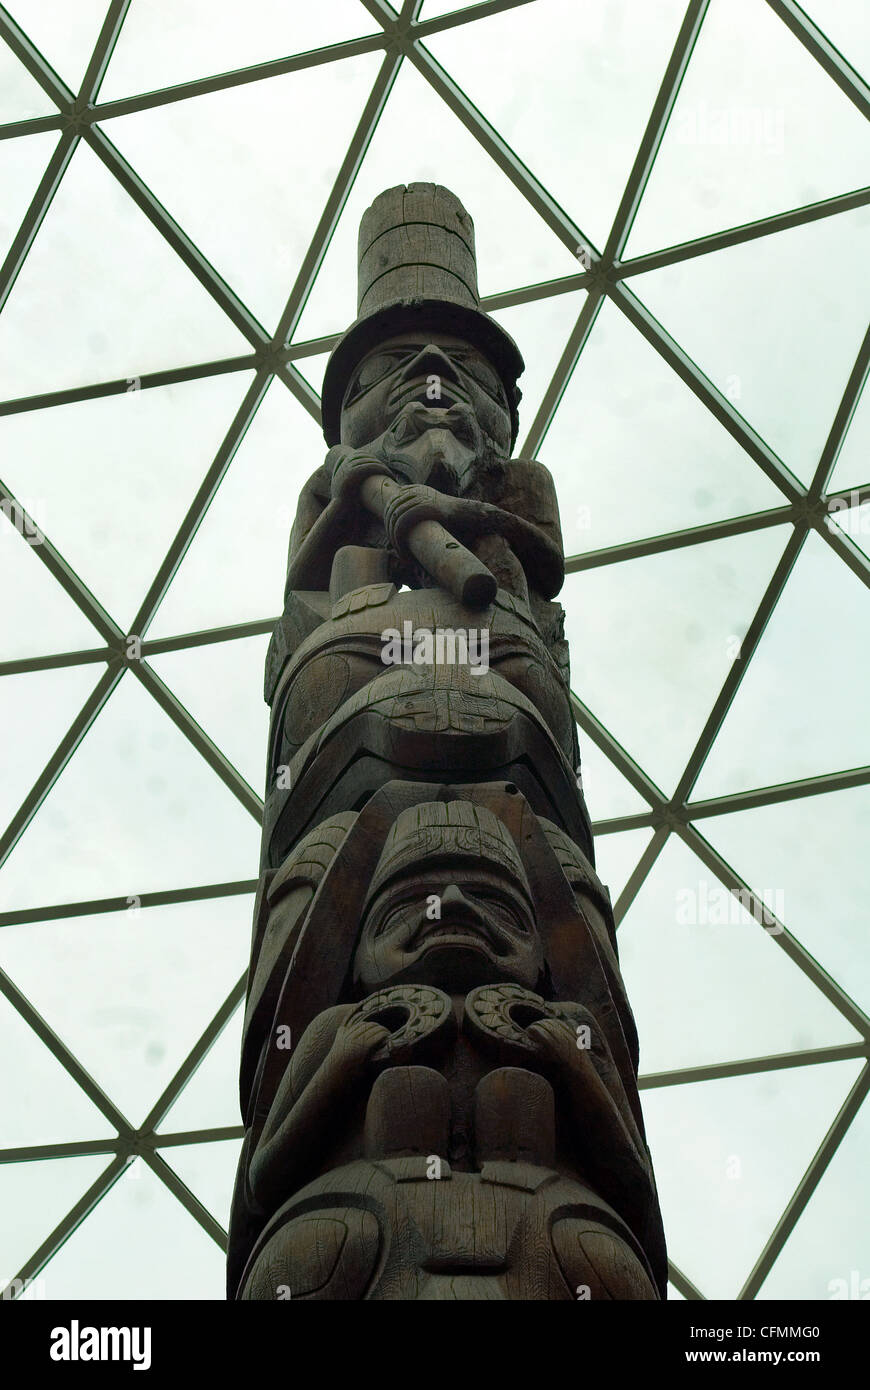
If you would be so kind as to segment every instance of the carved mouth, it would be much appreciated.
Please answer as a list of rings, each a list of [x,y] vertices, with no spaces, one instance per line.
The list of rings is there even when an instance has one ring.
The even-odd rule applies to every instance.
[[[491,958],[499,953],[497,943],[493,941],[491,933],[481,924],[466,922],[427,921],[416,934],[411,945],[425,952],[434,947],[458,947],[474,950]]]
[[[426,936],[420,947],[420,954],[426,954],[432,950],[460,948],[464,950],[470,950],[491,959],[494,953],[488,941],[478,936],[450,931],[443,931]]]

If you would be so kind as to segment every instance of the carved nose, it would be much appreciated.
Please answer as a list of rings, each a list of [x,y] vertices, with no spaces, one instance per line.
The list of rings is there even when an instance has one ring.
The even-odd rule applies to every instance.
[[[402,377],[406,380],[410,380],[420,375],[434,374],[456,383],[458,379],[456,369],[447,354],[434,344],[427,344],[406,367]]]
[[[451,884],[445,890],[441,897],[442,908],[453,905],[458,906],[463,906],[477,915],[474,905],[466,898],[457,885]]]

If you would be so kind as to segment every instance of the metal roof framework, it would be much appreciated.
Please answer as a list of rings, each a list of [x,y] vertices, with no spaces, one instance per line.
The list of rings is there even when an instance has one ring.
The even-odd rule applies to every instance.
[[[0,5],[0,36],[56,105],[57,113],[0,126],[0,140],[57,130],[60,137],[0,271],[1,312],[79,142],[85,141],[251,346],[244,354],[142,375],[141,389],[253,369],[254,377],[129,629],[124,633],[46,535],[35,553],[104,639],[99,648],[0,662],[0,677],[81,664],[102,665],[104,672],[0,838],[0,867],[7,860],[127,670],[140,682],[254,819],[261,819],[263,801],[148,663],[151,655],[270,632],[276,618],[149,640],[148,629],[273,379],[278,378],[319,424],[319,399],[297,365],[331,348],[336,337],[291,341],[402,63],[411,62],[548,226],[583,263],[580,272],[483,299],[487,309],[498,309],[585,289],[582,308],[520,451],[524,457],[536,456],[605,301],[619,309],[779,490],[783,501],[775,508],[583,553],[567,559],[569,574],[787,523],[792,533],[672,796],[666,795],[577,696],[571,695],[577,723],[648,804],[648,811],[595,823],[595,836],[648,827],[653,834],[614,907],[620,923],[671,835],[681,838],[724,886],[770,920],[770,911],[705,838],[699,826],[706,818],[870,783],[868,766],[693,802],[692,790],[808,536],[816,533],[865,585],[870,585],[870,558],[842,531],[826,524],[834,498],[853,508],[870,499],[870,483],[843,492],[826,491],[870,369],[870,326],[864,337],[809,485],[804,485],[631,291],[632,277],[870,204],[870,186],[628,260],[622,256],[710,0],[690,0],[606,243],[600,250],[569,217],[426,48],[426,38],[455,26],[474,23],[530,0],[490,0],[432,19],[420,19],[422,0],[361,0],[380,28],[372,35],[123,99],[99,103],[100,86],[132,0],[111,0],[79,92],[70,90],[6,10]],[[381,66],[273,335],[268,333],[130,166],[107,134],[111,118],[369,52],[383,53]],[[140,1126],[132,1125],[8,976],[0,970],[0,990],[113,1127],[115,1138],[0,1149],[0,1163],[105,1153],[109,1165],[20,1269],[4,1296],[14,1296],[54,1255],[137,1156],[141,1157],[218,1245],[225,1249],[225,1230],[165,1161],[163,1150],[241,1136],[241,1126],[157,1134],[164,1118],[244,996],[244,977],[240,978]],[[794,1192],[737,1297],[755,1298],[870,1089],[870,1019],[781,922],[774,940],[862,1037],[860,1042],[644,1075],[641,1088],[661,1087],[861,1057],[866,1063]],[[794,0],[764,0],[864,117],[870,120],[870,88]],[[0,402],[0,417],[126,392],[127,377]],[[100,899],[0,913],[0,926],[125,910],[126,898]],[[142,908],[250,893],[254,879],[141,894]],[[36,525],[1,480],[0,506],[28,526]],[[671,1282],[688,1299],[705,1297],[685,1273],[671,1264]],[[128,637],[141,639],[141,659],[128,657]]]

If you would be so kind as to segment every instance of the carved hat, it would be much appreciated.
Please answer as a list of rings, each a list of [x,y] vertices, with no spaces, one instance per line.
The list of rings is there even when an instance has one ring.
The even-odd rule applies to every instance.
[[[322,388],[322,414],[325,439],[330,446],[340,443],[340,414],[345,391],[360,360],[380,342],[399,333],[437,331],[454,334],[480,349],[500,374],[509,401],[513,445],[518,429],[517,407],[521,394],[516,383],[525,366],[514,340],[480,307],[473,221],[457,198],[447,188],[431,183],[411,183],[383,191],[362,216],[359,233],[358,316],[334,348],[327,365]]]
[[[506,873],[532,903],[532,894],[519,852],[507,828],[488,808],[465,801],[424,803],[402,811],[392,825],[370,884],[366,906],[396,877],[416,868],[422,875],[427,870],[444,864],[459,865],[465,859],[470,870],[474,864]]]

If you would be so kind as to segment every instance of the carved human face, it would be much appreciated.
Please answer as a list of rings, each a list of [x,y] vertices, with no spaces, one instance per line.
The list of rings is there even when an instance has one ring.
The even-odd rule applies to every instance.
[[[364,996],[389,983],[409,982],[434,985],[450,992],[466,991],[479,985],[508,980],[534,989],[543,968],[542,950],[533,911],[523,891],[505,875],[469,863],[425,871],[420,867],[390,883],[373,901],[367,913],[353,961],[356,990]]]
[[[405,407],[414,402],[434,412],[449,410],[451,406],[467,406],[473,411],[480,429],[504,458],[510,456],[511,422],[506,392],[497,371],[481,351],[460,339],[444,333],[400,334],[379,344],[358,364],[345,393],[341,417],[341,441],[353,448],[362,448],[385,432]]]

